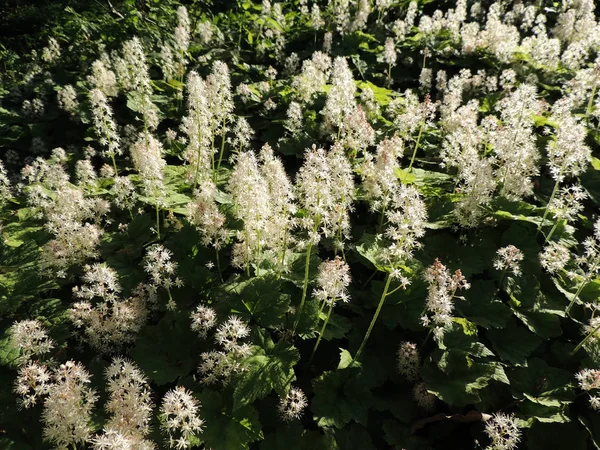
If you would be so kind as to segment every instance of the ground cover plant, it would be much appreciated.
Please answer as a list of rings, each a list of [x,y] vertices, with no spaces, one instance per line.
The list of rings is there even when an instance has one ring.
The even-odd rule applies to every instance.
[[[30,35],[8,37],[1,45],[0,136],[0,448],[5,449],[449,449],[600,449],[600,216],[600,160],[596,157],[600,139],[600,27],[593,0],[511,2],[368,0],[189,2],[124,0],[93,3],[65,1],[19,13],[17,4],[3,20],[19,23],[48,14],[49,27],[31,25]]]

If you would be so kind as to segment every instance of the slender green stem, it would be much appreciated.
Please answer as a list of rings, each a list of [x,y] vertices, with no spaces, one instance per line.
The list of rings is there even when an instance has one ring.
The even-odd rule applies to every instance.
[[[500,291],[502,288],[503,283],[506,276],[507,270],[507,268],[504,268],[502,272],[496,293],[500,292]]]
[[[223,280],[220,263],[219,252],[218,248],[215,248],[216,257],[216,261],[217,269],[220,281],[223,282]]]
[[[353,361],[356,361],[359,357],[365,346],[369,338],[376,321],[379,315],[386,298],[387,294],[391,281],[390,273],[388,271],[386,278],[386,283],[376,311],[362,342],[355,356],[354,355]]]
[[[579,295],[585,286],[586,286],[590,279],[592,274],[595,272],[597,264],[598,264],[598,258],[597,258],[589,269],[588,273],[584,278],[584,279],[578,288],[573,298],[569,304],[566,310],[567,315],[576,301]]]
[[[321,329],[318,337],[314,347],[311,354],[308,364],[309,365],[311,364],[317,349],[323,336],[325,330],[330,318],[333,308],[334,300],[336,299],[332,299],[331,303],[330,301],[328,312],[325,320]]]
[[[416,155],[420,142],[422,135],[425,122],[422,122],[420,127],[418,136],[415,145],[409,166],[406,173],[410,173],[412,170],[412,166],[413,166]]]
[[[572,356],[576,354],[591,337],[599,330],[600,330],[600,324],[589,333],[586,336],[575,348],[570,354],[570,356]]]
[[[544,245],[545,244],[550,241],[551,238],[553,234],[557,228],[560,222],[561,221],[556,221],[553,227],[550,232],[545,239]]]
[[[586,120],[586,125],[589,124],[589,116],[591,112],[591,110],[593,106],[593,101],[595,97],[597,89],[597,85],[595,81],[594,85],[586,111],[586,116],[585,114]]]
[[[113,166],[113,168],[115,172],[115,179],[118,175],[118,171],[115,158],[114,151],[111,151],[110,155],[112,160]]]
[[[305,263],[305,274],[304,278],[303,291],[300,305],[299,306],[296,319],[294,325],[293,330],[294,334],[303,310],[306,298],[308,287],[310,267],[310,258],[313,244],[311,242],[308,246],[307,251]]]
[[[560,186],[560,180],[562,176],[562,172],[565,165],[564,161],[560,168],[560,172],[558,173],[558,177],[556,177],[556,181],[554,184],[554,189],[552,189],[552,194],[550,195],[550,199],[546,205],[546,209],[544,210],[544,214],[542,217],[542,222],[538,228],[536,235],[540,232],[546,222],[546,218],[548,215],[549,209],[552,202],[558,191],[558,187]]]
[[[155,206],[156,212],[157,234],[159,241],[161,237],[160,232],[160,218],[158,202],[156,202]]]
[[[223,121],[223,129],[221,146],[217,167],[217,172],[220,168],[221,164],[224,153],[225,141],[226,141],[225,137],[226,133],[225,129],[226,125],[226,118],[224,118]]]

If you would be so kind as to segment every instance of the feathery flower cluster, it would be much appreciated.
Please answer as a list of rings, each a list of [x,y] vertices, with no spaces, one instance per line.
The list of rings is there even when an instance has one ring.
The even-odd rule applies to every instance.
[[[49,37],[47,46],[43,48],[41,57],[44,62],[51,63],[55,62],[61,57],[61,51],[60,46],[57,40],[52,37]]]
[[[116,272],[105,264],[96,264],[85,266],[83,280],[85,285],[73,287],[74,296],[84,300],[74,303],[69,312],[70,318],[76,328],[83,331],[80,338],[101,353],[111,353],[135,341],[137,335],[146,322],[148,314],[147,304],[145,296],[133,295],[126,299],[121,299],[119,295],[121,289]]]
[[[194,199],[187,205],[186,210],[189,221],[200,231],[202,237],[201,241],[204,246],[210,245],[214,247],[218,250],[229,237],[229,231],[225,227],[226,219],[223,213],[220,212],[216,202],[217,188],[211,178],[203,179],[195,192]]]
[[[213,329],[216,325],[216,321],[217,317],[214,309],[210,307],[199,305],[196,309],[191,315],[192,321],[191,329],[199,334],[201,338],[206,338],[209,331]]]
[[[428,314],[421,316],[421,322],[426,327],[432,327],[434,336],[436,340],[441,341],[445,333],[452,325],[452,313],[454,308],[453,301],[455,294],[458,289],[468,289],[471,287],[459,269],[452,276],[447,268],[437,258],[431,267],[426,269],[424,277],[429,284],[429,289],[426,303],[426,307]]]
[[[210,128],[213,138],[219,133],[223,140],[228,130],[227,123],[231,121],[231,118],[234,107],[229,70],[227,64],[221,61],[216,61],[213,65],[212,72],[206,77],[206,90],[209,110],[211,114],[210,117]]]
[[[570,260],[570,252],[566,247],[556,242],[550,242],[539,255],[542,267],[552,274],[564,269],[567,264]]]
[[[0,162],[0,206],[2,206],[6,200],[8,200],[12,196],[11,187],[7,172],[1,159]]]
[[[547,144],[548,164],[553,178],[558,182],[562,182],[566,176],[570,177],[574,177],[579,175],[585,171],[591,159],[591,150],[585,143],[585,139],[587,132],[586,126],[576,118],[568,111],[561,111],[558,107],[559,111],[551,118],[557,123],[557,127],[554,138]]]
[[[296,100],[302,104],[310,104],[318,92],[322,91],[329,77],[331,65],[331,58],[324,53],[318,51],[313,54],[311,59],[303,61],[301,73],[295,77],[292,82],[292,87],[294,94]]]
[[[417,345],[411,342],[401,342],[397,352],[397,369],[399,374],[405,377],[408,381],[413,382],[419,379],[420,361],[420,357]]]
[[[249,336],[250,330],[247,324],[235,316],[230,316],[228,320],[220,325],[215,334],[215,342],[223,348],[223,351],[215,351],[202,353],[201,356],[202,361],[198,369],[201,375],[203,384],[228,383],[233,375],[243,370],[243,358],[249,355],[250,347],[247,343],[238,342]]]
[[[280,398],[280,401],[278,407],[280,415],[283,421],[288,422],[294,420],[300,419],[304,410],[308,404],[307,397],[301,389],[291,386],[285,397]]]
[[[369,153],[365,153],[365,160],[361,168],[361,176],[363,180],[362,186],[366,192],[366,197],[370,204],[372,211],[378,211],[385,212],[389,206],[394,194],[400,188],[400,182],[395,170],[399,169],[398,161],[403,155],[404,148],[402,140],[397,134],[390,138],[386,137],[377,147],[375,155]]]
[[[135,168],[140,173],[143,183],[145,196],[153,199],[158,205],[162,202],[165,192],[163,169],[166,165],[165,161],[162,157],[162,144],[153,136],[147,133],[140,133],[138,140],[130,147],[131,155]]]
[[[102,58],[93,62],[91,66],[91,73],[87,78],[88,82],[96,89],[100,90],[106,97],[115,97],[118,93],[118,86],[115,73],[110,68],[110,60],[105,53]]]
[[[329,129],[341,129],[345,127],[346,118],[353,112],[356,107],[355,95],[356,89],[352,73],[345,58],[341,57],[337,57],[334,61],[331,77],[331,87],[328,93],[326,102],[321,114],[323,114],[325,122],[325,127]]]
[[[65,85],[58,91],[57,96],[59,107],[63,110],[75,116],[79,104],[77,98],[77,93],[72,85]]]
[[[92,409],[97,399],[95,391],[89,387],[90,381],[90,376],[86,369],[78,362],[68,361],[54,370],[53,381],[44,404],[44,409],[42,415],[42,420],[44,424],[44,439],[61,448],[65,448],[71,445],[75,446],[88,440],[91,432],[90,422]]]
[[[350,273],[350,268],[338,255],[332,260],[326,260],[319,266],[317,278],[317,289],[313,290],[313,295],[317,300],[325,302],[327,304],[334,304],[339,300],[346,302],[350,300],[347,288],[351,281]]]
[[[548,210],[558,221],[565,220],[568,222],[572,222],[576,220],[578,215],[584,208],[582,201],[587,198],[587,194],[580,185],[574,185],[561,188],[557,195],[548,203]]]
[[[20,368],[15,382],[13,391],[21,397],[17,401],[18,407],[27,409],[37,404],[41,397],[48,394],[51,387],[51,375],[46,366],[34,362],[30,362]]]
[[[204,421],[198,417],[200,404],[194,397],[192,392],[181,386],[178,386],[165,394],[160,410],[161,427],[165,430],[169,437],[168,442],[169,447],[178,449],[178,450],[190,448],[191,445],[190,438],[202,432],[202,428]]]
[[[183,287],[183,281],[175,275],[177,267],[177,263],[171,260],[172,252],[159,244],[155,244],[148,249],[144,259],[144,269],[149,275],[151,279],[150,283],[154,291],[161,287],[165,289],[169,296],[168,308],[172,309],[176,306],[171,295],[170,290],[173,286],[178,287]]]
[[[106,425],[107,429],[115,431],[128,438],[133,443],[143,443],[145,437],[149,434],[153,407],[150,389],[146,378],[141,370],[134,363],[116,356],[106,371],[106,376],[108,383],[109,398],[105,406],[106,410],[111,416]]]
[[[502,413],[495,413],[492,418],[486,421],[484,430],[492,442],[490,444],[485,450],[512,450],[517,448],[522,433],[515,421],[514,417],[510,415]]]
[[[120,138],[117,132],[117,126],[113,119],[113,112],[104,93],[99,89],[91,89],[89,95],[92,106],[92,117],[95,130],[101,146],[106,148],[105,155],[109,156],[120,155],[122,152],[120,146]]]
[[[580,389],[587,391],[596,391],[600,389],[600,370],[596,369],[584,369],[576,374],[576,378],[578,382]],[[600,410],[600,395],[590,393],[590,406],[592,409],[597,411]]]
[[[418,407],[427,412],[433,411],[435,407],[436,397],[432,394],[428,392],[427,386],[425,382],[422,382],[415,384],[412,391],[413,397]]]
[[[498,270],[505,271],[511,271],[513,275],[520,276],[521,274],[520,262],[524,259],[524,255],[518,248],[513,245],[508,245],[508,246],[501,248],[497,251],[497,257],[494,261],[494,268]]]
[[[349,215],[354,197],[354,184],[352,168],[342,150],[338,145],[327,154],[323,148],[317,148],[314,144],[312,149],[308,149],[304,156],[305,160],[296,177],[296,194],[299,206],[306,212],[306,216],[300,219],[299,226],[309,232],[308,239],[310,244],[317,244],[321,237],[334,238],[338,248],[343,247],[343,239],[350,234],[350,224]]]
[[[495,171],[497,181],[501,186],[501,194],[512,200],[519,200],[533,193],[533,182],[531,178],[539,173],[538,163],[540,156],[537,150],[533,129],[534,123],[531,115],[540,114],[541,104],[537,99],[537,94],[535,86],[527,84],[522,84],[513,92],[498,102],[496,109],[501,112],[502,126],[495,127],[490,134],[489,140],[494,149],[497,167]]]
[[[417,188],[411,185],[401,185],[398,190],[394,192],[389,206],[385,213],[385,217],[387,221],[387,226],[385,232],[385,237],[391,240],[391,244],[383,251],[383,259],[395,268],[399,264],[408,260],[412,257],[414,250],[420,248],[421,244],[418,239],[424,236],[427,217],[427,212],[425,204]]]
[[[49,337],[47,332],[42,323],[37,320],[24,320],[14,323],[10,329],[10,333],[12,342],[20,350],[22,355],[19,363],[24,364],[33,358],[40,356],[51,351],[55,345],[53,340]]]
[[[113,54],[113,65],[119,85],[127,91],[136,91],[143,94],[150,94],[152,91],[146,58],[142,45],[138,37],[135,37],[123,43],[122,50],[122,56]]]

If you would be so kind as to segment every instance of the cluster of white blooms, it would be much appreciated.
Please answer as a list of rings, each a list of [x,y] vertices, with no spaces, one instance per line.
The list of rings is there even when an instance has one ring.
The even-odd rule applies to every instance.
[[[235,151],[240,152],[248,147],[255,133],[248,122],[246,118],[242,117],[238,117],[232,129],[233,135],[228,141],[235,150]],[[268,111],[268,108],[269,103],[265,102],[265,107]]]
[[[533,128],[534,124],[532,115],[541,113],[541,103],[536,99],[537,94],[535,86],[527,84],[521,84],[516,90],[498,102],[496,107],[500,114],[502,121],[502,126],[494,127],[489,139],[497,159],[496,178],[501,187],[501,195],[513,200],[519,200],[533,193],[533,182],[531,178],[539,174],[538,162],[540,156],[537,150]]]
[[[74,115],[79,105],[77,98],[77,93],[72,85],[65,85],[58,91],[57,96],[59,107],[63,110],[69,113]]]
[[[39,98],[34,98],[32,101],[28,100],[24,100],[22,106],[22,111],[25,116],[31,118],[39,118],[44,114],[45,110],[45,104],[43,100]]]
[[[297,102],[293,101],[288,105],[287,116],[284,126],[294,135],[297,135],[303,128],[303,108],[301,104]]]
[[[486,450],[513,450],[517,448],[522,433],[513,416],[503,413],[495,413],[485,424],[484,430],[490,439],[491,441]]]
[[[91,160],[86,158],[77,161],[75,165],[75,179],[78,186],[84,187],[88,187],[93,185],[97,179],[97,175],[95,169]]]
[[[274,265],[278,265],[280,271],[288,271],[288,247],[295,242],[291,234],[291,229],[296,225],[293,216],[297,210],[293,185],[285,170],[281,159],[275,156],[273,150],[269,145],[265,143],[259,152],[260,168],[262,175],[267,183],[270,201],[270,206],[272,213],[267,229],[271,249],[266,249],[272,253],[275,249],[275,254],[268,254],[264,256],[275,261]]]
[[[345,127],[346,118],[353,112],[356,107],[356,102],[355,98],[356,88],[353,77],[352,72],[349,67],[347,61],[344,57],[337,57],[334,61],[331,76],[331,87],[327,95],[326,103],[321,113],[324,117],[324,126],[328,129],[341,129]]]
[[[555,218],[560,221],[565,220],[569,222],[573,222],[577,219],[577,215],[585,208],[581,202],[587,198],[587,194],[580,185],[573,185],[561,188],[557,195],[548,203],[548,211],[552,213]]]
[[[539,255],[542,267],[552,274],[564,269],[566,265],[570,260],[570,252],[566,247],[556,242],[550,242]]]
[[[280,401],[278,407],[282,420],[287,422],[301,418],[302,414],[308,403],[307,397],[301,389],[294,387],[290,387],[285,397],[280,398]]]
[[[406,13],[405,18],[396,20],[392,25],[392,31],[396,37],[397,41],[402,42],[407,34],[413,27],[418,13],[418,3],[415,1],[411,1],[408,6]]]
[[[88,82],[96,89],[98,89],[107,97],[115,97],[118,93],[118,86],[115,73],[110,68],[110,60],[106,54],[103,54],[103,57],[93,62],[91,66],[91,73],[87,78]]]
[[[114,177],[114,183],[111,192],[113,195],[113,201],[116,207],[120,209],[126,209],[131,210],[137,200],[137,193],[134,185],[130,178],[124,176]],[[111,166],[105,166],[109,168]]]
[[[61,51],[60,46],[57,40],[50,36],[48,40],[48,45],[42,49],[42,53],[41,57],[44,62],[51,63],[55,62],[61,57]]]
[[[163,170],[166,165],[166,163],[162,156],[162,145],[153,135],[146,133],[140,133],[137,141],[130,148],[132,158],[134,166],[141,176],[143,184],[145,196],[153,199],[156,204],[161,204],[165,194],[164,177]]]
[[[591,150],[585,143],[585,139],[587,132],[585,125],[569,112],[560,110],[553,113],[552,119],[556,122],[557,126],[554,138],[547,144],[548,165],[553,178],[558,182],[562,182],[566,176],[570,177],[574,177],[579,175],[585,171],[591,159]]]
[[[215,336],[215,342],[223,348],[223,351],[214,351],[202,353],[201,356],[202,361],[198,369],[204,384],[228,383],[234,374],[244,370],[243,362],[243,358],[249,355],[250,349],[249,345],[240,341],[248,337],[250,333],[250,329],[246,323],[237,317],[232,315],[227,320],[218,327]]]
[[[96,436],[90,440],[93,450],[156,450],[155,444],[147,440],[142,439],[138,439],[125,435],[118,431],[110,428],[105,428],[102,434]]]
[[[313,291],[313,295],[317,300],[325,302],[327,304],[334,304],[339,300],[346,302],[350,300],[347,288],[351,282],[350,271],[350,267],[338,255],[332,260],[326,260],[319,266],[317,278],[317,288]]]
[[[10,183],[7,172],[1,159],[0,161],[0,206],[2,206],[6,200],[8,200],[12,195],[11,183]]]
[[[368,118],[365,109],[361,106],[357,106],[345,119],[343,126],[340,130],[339,140],[335,143],[349,150],[351,155],[355,155],[360,152],[364,151],[375,142],[375,131],[368,122]]]
[[[216,321],[217,317],[214,309],[210,307],[199,305],[196,309],[191,315],[192,321],[191,329],[196,332],[201,336],[199,337],[205,338],[210,330],[212,330],[216,325]]]
[[[301,73],[293,78],[292,87],[294,94],[294,98],[302,104],[310,104],[318,92],[323,90],[329,77],[331,65],[331,58],[324,53],[318,51],[313,54],[311,59],[303,61]]]
[[[388,37],[385,42],[384,46],[383,59],[385,63],[391,67],[396,65],[397,57],[394,40],[392,38]]]
[[[49,352],[54,348],[54,341],[48,335],[47,331],[39,320],[23,320],[14,323],[10,329],[10,333],[12,342],[21,352],[20,362],[23,364],[34,358]]]
[[[135,37],[123,43],[121,57],[117,54],[113,54],[113,67],[116,73],[117,79],[120,86],[127,91],[136,91],[147,94],[152,92],[152,91],[146,58],[143,47],[138,37]]]
[[[335,21],[337,31],[342,35],[354,32],[364,28],[367,22],[371,9],[371,3],[367,0],[359,0],[355,2],[348,0],[328,0],[331,16]]]
[[[391,244],[383,250],[382,255],[385,261],[389,263],[394,268],[399,264],[412,258],[413,251],[421,246],[419,239],[424,236],[427,217],[427,212],[425,204],[417,188],[412,185],[401,185],[398,190],[394,192],[388,208],[385,212],[385,217],[387,224],[384,235],[391,240]]]
[[[228,189],[234,200],[236,208],[235,212],[238,219],[243,220],[243,229],[237,233],[238,242],[234,246],[232,250],[232,262],[234,266],[249,269],[250,264],[254,262],[260,267],[262,260],[261,252],[271,247],[269,228],[270,221],[273,214],[271,206],[271,198],[267,181],[261,172],[256,155],[252,152],[245,152],[238,155],[236,164],[228,183]]]
[[[431,126],[436,110],[436,106],[427,95],[423,102],[420,102],[418,96],[410,90],[406,90],[403,99],[398,98],[389,103],[388,112],[392,115],[395,127],[402,136],[412,134],[422,126]]]
[[[141,370],[133,363],[117,356],[106,370],[109,398],[105,406],[106,410],[112,417],[106,422],[106,428],[117,432],[136,442],[143,442],[145,437],[149,434],[153,407],[150,389],[146,378]]]
[[[498,270],[506,271],[510,270],[514,276],[521,276],[521,271],[520,262],[524,259],[524,255],[518,248],[513,245],[508,245],[508,246],[501,248],[497,251],[497,257],[494,261],[494,268]]]
[[[40,399],[49,392],[51,385],[51,375],[46,366],[34,362],[30,362],[20,368],[14,386],[13,391],[21,397],[17,401],[18,407],[27,409],[37,404]]]
[[[42,415],[42,420],[44,424],[44,439],[52,443],[59,448],[65,448],[86,442],[90,436],[91,430],[90,422],[92,409],[97,399],[95,391],[89,386],[91,381],[89,374],[79,362],[69,361],[54,369],[53,376],[53,381],[44,404],[44,409]]]
[[[371,210],[385,212],[392,200],[394,194],[399,188],[400,182],[395,171],[400,168],[398,161],[403,156],[404,148],[404,144],[402,139],[397,134],[391,137],[387,137],[378,144],[375,155],[365,152],[365,159],[361,167],[360,173],[363,180],[362,186],[366,193],[366,197],[370,204]]]
[[[104,93],[99,89],[92,89],[89,94],[92,107],[92,117],[95,131],[101,146],[106,148],[105,154],[108,156],[120,155],[122,153],[120,145],[120,138],[117,131],[117,126],[113,118],[113,112]]]
[[[426,327],[432,327],[434,336],[436,340],[441,341],[445,333],[452,325],[452,314],[454,307],[453,300],[458,289],[468,289],[471,287],[459,269],[452,276],[447,268],[437,258],[431,267],[426,269],[424,277],[429,284],[429,288],[426,303],[426,309],[427,313],[421,317],[422,324]]]
[[[186,207],[189,220],[200,232],[202,236],[201,243],[206,246],[212,246],[219,250],[222,245],[229,237],[229,232],[225,227],[226,220],[224,214],[220,212],[216,202],[217,188],[211,178],[206,178],[201,181],[192,201]]]
[[[598,49],[599,41],[599,30],[600,26],[596,20],[595,13],[595,5],[593,0],[576,0],[562,3],[560,12],[553,32],[566,46],[561,58],[562,63],[567,67],[571,69],[576,69],[580,67],[592,49]]]
[[[186,161],[189,163],[192,170],[187,179],[196,179],[200,174],[205,176],[201,178],[207,178],[212,156],[210,146],[212,137],[210,132],[211,118],[211,112],[209,108],[205,82],[194,70],[188,75],[187,82],[187,87],[189,92],[188,99],[188,115],[182,119],[181,130],[187,135],[188,141],[188,145],[183,155]]]
[[[600,370],[596,369],[584,369],[576,374],[576,378],[578,382],[580,389],[587,391],[596,391],[600,389]],[[597,411],[600,410],[600,395],[590,393],[590,406],[592,409]]]
[[[100,353],[111,353],[135,341],[137,335],[146,322],[148,314],[147,301],[145,296],[135,294],[126,299],[121,299],[119,295],[121,289],[116,272],[105,264],[94,264],[90,266],[85,266],[83,280],[85,284],[73,288],[74,296],[83,300],[73,304],[69,312],[69,316],[75,327],[82,330],[81,338]]]
[[[337,146],[327,153],[324,149],[314,146],[305,152],[305,160],[296,177],[296,194],[299,205],[307,214],[299,220],[299,226],[308,231],[308,241],[312,244],[318,243],[321,237],[334,238],[338,248],[343,247],[343,239],[350,234],[350,222],[349,215],[354,197],[354,184],[352,168],[341,148]]]
[[[397,369],[399,374],[405,377],[408,381],[413,382],[419,378],[420,362],[420,356],[416,344],[409,342],[401,342],[397,352]]]
[[[216,61],[213,66],[212,71],[206,78],[206,90],[209,110],[210,112],[210,128],[213,139],[216,135],[220,134],[223,140],[228,130],[227,123],[231,121],[231,118],[234,107],[230,76],[227,64],[221,61]]]
[[[175,448],[179,450],[190,448],[191,445],[190,438],[202,432],[202,427],[204,422],[198,415],[200,404],[194,397],[192,392],[178,385],[177,387],[167,392],[164,397],[161,405],[160,412],[161,426],[168,435],[168,444],[170,448]]]
[[[155,292],[160,287],[165,289],[169,295],[169,300],[167,307],[171,309],[176,306],[171,296],[170,289],[173,287],[183,287],[183,281],[176,276],[177,263],[171,260],[172,256],[172,252],[159,244],[155,244],[148,249],[143,261],[144,265],[144,270],[149,274],[151,286]]]
[[[419,382],[414,386],[412,391],[413,397],[418,407],[427,412],[433,411],[435,407],[436,397],[428,391],[427,386],[425,382]]]

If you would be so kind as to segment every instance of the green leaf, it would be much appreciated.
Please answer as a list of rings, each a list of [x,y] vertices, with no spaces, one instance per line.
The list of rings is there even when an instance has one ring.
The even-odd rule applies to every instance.
[[[527,364],[527,357],[539,346],[542,341],[539,337],[522,327],[518,327],[512,321],[510,326],[501,330],[490,330],[486,333],[486,337],[490,340],[494,349],[503,360],[518,366]]]
[[[284,340],[274,344],[271,338],[266,331],[259,331],[257,340],[259,344],[252,347],[252,354],[243,360],[244,371],[235,378],[234,404],[233,409],[237,410],[252,403],[256,400],[264,397],[274,390],[281,396],[285,396],[290,385],[295,379],[295,374],[293,368],[300,358],[298,350]]]
[[[189,320],[187,314],[179,313],[167,313],[156,326],[147,326],[139,336],[135,347],[131,353],[133,359],[150,379],[158,385],[163,385],[174,381],[179,377],[183,377],[192,371],[199,352],[195,344],[197,340],[196,335],[189,329]]]
[[[508,384],[508,380],[500,364],[496,362],[480,362],[474,361],[462,351],[451,350],[444,352],[436,350],[430,358],[426,361],[421,370],[421,374],[427,385],[428,390],[433,393],[444,402],[456,406],[463,406],[480,401],[478,391],[486,387],[494,380]]]
[[[246,321],[255,320],[260,326],[268,328],[282,325],[290,304],[290,295],[281,292],[283,282],[274,274],[267,275],[253,278],[249,280],[239,281],[239,278],[232,279],[225,287],[225,291],[234,297],[225,303],[226,306],[237,313]]]
[[[257,412],[250,404],[236,410],[232,410],[232,404],[224,399],[219,393],[205,388],[200,395],[202,417],[205,421],[204,431],[201,436],[207,447],[215,450],[248,449],[250,443],[262,439],[263,435]]]
[[[299,423],[294,423],[278,427],[274,432],[267,435],[260,446],[260,450],[331,450],[331,446],[326,437],[317,431],[304,429]]]
[[[359,376],[352,376],[357,373],[355,369],[340,369],[333,371],[327,371],[317,378],[314,383],[314,397],[311,404],[311,408],[318,426],[341,428],[348,423],[353,420],[364,425],[367,423],[369,405],[372,405],[372,394]]]

